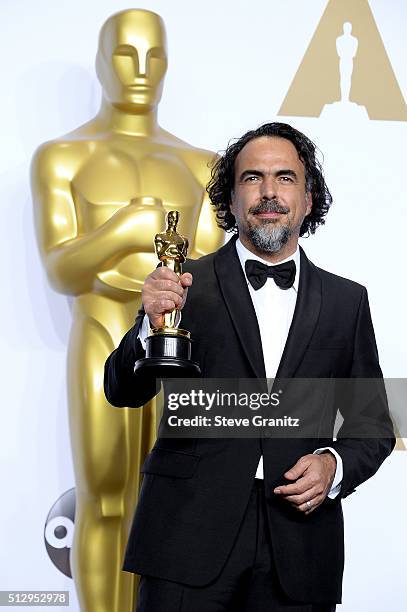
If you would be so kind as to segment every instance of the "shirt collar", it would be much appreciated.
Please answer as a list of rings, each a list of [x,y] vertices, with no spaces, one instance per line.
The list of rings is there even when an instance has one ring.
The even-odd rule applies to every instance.
[[[268,266],[272,265],[276,265],[292,260],[294,260],[296,267],[296,274],[295,279],[293,285],[293,289],[298,292],[299,279],[300,271],[300,253],[298,244],[297,248],[294,254],[283,260],[278,262],[278,264],[272,264],[253,253],[246,248],[242,243],[238,237],[235,244],[238,256],[244,273],[247,281],[245,270],[245,264],[248,259],[256,260]]]

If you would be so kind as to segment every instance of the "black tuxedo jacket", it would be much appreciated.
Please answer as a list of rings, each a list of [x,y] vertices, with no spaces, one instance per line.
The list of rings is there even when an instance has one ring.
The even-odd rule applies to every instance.
[[[144,479],[128,543],[124,566],[125,570],[196,586],[208,584],[219,575],[231,549],[247,505],[260,455],[263,454],[266,495],[275,564],[282,587],[291,598],[307,602],[340,602],[344,559],[343,544],[343,518],[340,499],[354,491],[355,487],[373,475],[395,445],[385,400],[374,410],[381,412],[382,422],[388,424],[389,436],[375,439],[348,438],[345,433],[369,417],[355,406],[340,406],[344,421],[335,443],[332,438],[300,439],[158,439],[143,466]],[[277,375],[282,378],[345,378],[349,377],[380,378],[381,374],[366,291],[363,286],[321,270],[312,264],[301,249],[301,273],[295,312]],[[204,377],[221,378],[266,378],[259,328],[233,239],[217,252],[186,264],[185,269],[193,274],[194,280],[182,313],[182,327],[190,331],[193,339],[193,360],[199,363]],[[333,501],[328,499],[308,516],[295,510],[285,501],[273,494],[273,488],[284,481],[282,476],[301,456],[327,445],[334,447],[343,459],[343,479],[340,495]],[[156,386],[150,381],[136,382],[133,373],[134,361],[145,354],[137,337],[144,313],[140,311],[135,324],[106,362],[105,375],[105,391],[108,401],[115,406],[140,406],[155,394]]]

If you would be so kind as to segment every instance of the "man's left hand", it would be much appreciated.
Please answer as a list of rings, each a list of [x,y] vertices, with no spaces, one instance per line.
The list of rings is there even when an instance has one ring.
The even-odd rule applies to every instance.
[[[290,503],[299,511],[308,514],[314,510],[324,501],[330,490],[336,471],[336,458],[330,451],[320,454],[309,454],[301,457],[292,468],[284,474],[285,479],[295,481],[291,484],[278,486],[274,489],[274,493],[279,495]]]

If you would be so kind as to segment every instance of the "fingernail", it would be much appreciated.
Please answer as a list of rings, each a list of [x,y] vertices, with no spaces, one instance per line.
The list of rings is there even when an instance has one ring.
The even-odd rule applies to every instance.
[[[276,494],[280,494],[281,492],[281,490],[279,489],[275,489],[274,492]]]

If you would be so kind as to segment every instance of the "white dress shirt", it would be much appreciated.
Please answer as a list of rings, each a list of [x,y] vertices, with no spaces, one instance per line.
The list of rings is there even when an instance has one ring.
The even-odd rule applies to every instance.
[[[282,263],[293,259],[296,266],[296,274],[293,286],[289,289],[284,290],[278,287],[272,278],[268,278],[265,284],[260,289],[255,290],[247,279],[245,271],[245,262],[249,259],[256,260],[267,265],[273,265],[251,252],[237,238],[236,245],[237,253],[243,270],[258,322],[261,339],[266,375],[267,379],[274,378],[277,372],[288,336],[296,304],[300,273],[300,254],[298,246],[294,254],[278,263]],[[328,497],[333,498],[339,494],[343,473],[342,459],[333,448],[327,447],[314,450],[318,454],[326,450],[330,450],[336,458],[337,463],[335,476]],[[264,479],[263,464],[263,457],[260,458],[255,477]]]
[[[249,259],[257,260],[267,265],[272,265],[251,252],[237,239],[236,244],[236,249],[246,280],[257,318],[260,332],[266,375],[268,379],[275,378],[287,339],[295,308],[299,284],[300,268],[300,254],[298,246],[295,253],[280,263],[293,259],[296,266],[296,275],[293,286],[289,289],[283,290],[278,287],[272,278],[268,278],[265,284],[255,291],[247,279],[245,272],[245,262]],[[331,447],[315,449],[314,453],[318,454],[326,450],[331,451],[336,458],[336,473],[328,497],[335,498],[339,493],[343,476],[343,468],[341,456]],[[138,336],[144,348],[146,338],[149,332],[149,317],[145,316]],[[263,458],[261,455],[255,477],[260,479],[264,479],[263,464]],[[177,325],[179,325],[181,317],[178,318]]]

